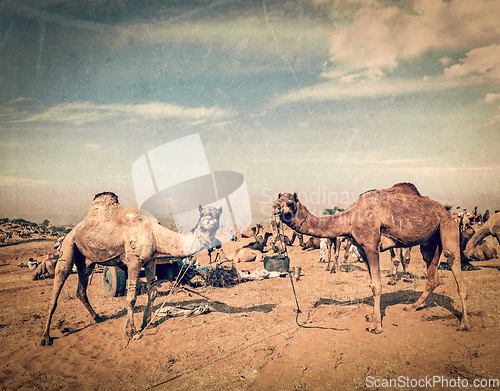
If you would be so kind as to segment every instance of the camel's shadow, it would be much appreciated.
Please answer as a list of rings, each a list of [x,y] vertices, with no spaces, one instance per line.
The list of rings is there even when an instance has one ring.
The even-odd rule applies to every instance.
[[[166,305],[180,308],[187,308],[191,309],[198,306],[207,305],[210,312],[217,312],[231,314],[238,314],[254,312],[270,313],[278,304],[265,304],[256,306],[244,307],[239,307],[231,306],[219,301],[212,301],[205,299],[198,299],[196,300],[180,301],[178,302],[166,303]],[[105,316],[103,322],[116,319],[119,319],[127,316],[127,309],[123,309],[112,315]],[[76,329],[63,332],[64,335],[70,335],[83,330],[93,325],[88,323],[86,326]],[[161,324],[171,317],[167,316],[165,317],[157,318],[158,320],[150,324],[155,327]],[[144,312],[147,306],[143,305],[134,307],[134,313]],[[161,308],[163,304],[155,304],[152,309],[152,313]]]
[[[416,302],[423,292],[405,290],[403,291],[399,291],[381,294],[381,301],[380,305],[382,318],[384,317],[386,308],[393,305],[402,304],[410,305]],[[441,307],[449,311],[460,320],[462,316],[460,312],[456,310],[453,305],[453,301],[450,297],[439,294],[431,293],[424,302],[422,306],[416,310],[419,311],[426,308]],[[369,296],[362,299],[359,299],[343,301],[321,298],[314,303],[313,307],[315,308],[321,305],[327,305],[350,306],[358,304],[366,304],[373,307],[374,303],[373,296]]]

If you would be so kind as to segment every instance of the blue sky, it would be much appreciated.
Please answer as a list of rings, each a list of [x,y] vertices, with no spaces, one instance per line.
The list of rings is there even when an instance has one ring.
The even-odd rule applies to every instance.
[[[200,133],[211,170],[242,172],[249,189],[255,221],[265,217],[277,192],[298,191],[309,209],[319,214],[324,207],[346,207],[364,190],[387,188],[400,181],[413,182],[424,195],[461,208],[500,209],[500,0],[456,0],[382,1],[368,0],[236,1],[110,1],[12,0],[0,4],[0,217],[24,218],[41,223],[46,218],[55,223],[76,223],[83,217],[95,193],[113,190],[125,206],[136,206],[131,165],[149,150],[184,136]]]

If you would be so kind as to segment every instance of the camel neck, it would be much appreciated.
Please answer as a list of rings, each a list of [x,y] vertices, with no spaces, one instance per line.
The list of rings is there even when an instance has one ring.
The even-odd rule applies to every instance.
[[[345,215],[341,213],[334,216],[330,216],[318,217],[311,214],[304,206],[300,204],[299,208],[292,222],[291,228],[297,232],[302,234],[319,237],[325,237],[350,236],[350,224],[349,219]]]

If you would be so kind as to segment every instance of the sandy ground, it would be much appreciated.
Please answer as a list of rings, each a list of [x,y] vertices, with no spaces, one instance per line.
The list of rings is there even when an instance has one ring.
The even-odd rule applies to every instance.
[[[472,389],[473,381],[500,379],[500,311],[496,305],[500,296],[500,261],[476,262],[480,270],[464,272],[469,291],[469,310],[472,326],[471,332],[457,332],[460,304],[451,271],[439,270],[442,283],[418,312],[408,313],[402,310],[405,304],[416,300],[425,285],[425,266],[418,248],[413,248],[410,271],[417,276],[412,284],[400,280],[395,286],[387,286],[390,261],[388,252],[381,255],[383,283],[382,307],[384,333],[377,335],[366,333],[365,315],[371,312],[373,305],[366,266],[351,259],[353,272],[325,273],[325,264],[318,264],[319,250],[303,251],[297,245],[288,248],[292,266],[302,266],[302,276],[294,285],[300,310],[298,321],[311,328],[299,327],[296,322],[296,303],[289,277],[241,283],[231,288],[195,288],[211,300],[180,292],[167,298],[168,303],[209,303],[211,312],[193,317],[158,318],[142,337],[127,344],[123,337],[126,319],[125,297],[108,298],[103,295],[102,274],[95,274],[89,289],[89,299],[98,313],[109,318],[102,323],[95,324],[76,296],[77,276],[72,274],[63,289],[52,325],[53,346],[37,347],[45,322],[53,280],[31,281],[33,271],[16,266],[32,257],[41,261],[52,247],[52,242],[35,242],[0,248],[0,334],[2,343],[0,384],[3,390],[163,390],[167,389],[188,390],[257,389],[262,390],[353,390],[370,388],[392,379],[400,389],[455,389],[466,384]],[[135,315],[136,325],[140,326],[146,298],[144,294],[139,296]],[[253,262],[235,265],[241,269],[252,270],[262,265]],[[250,239],[237,243],[224,244],[226,253]],[[157,309],[166,298],[161,295],[154,304]],[[206,254],[199,257],[203,265],[207,263]]]

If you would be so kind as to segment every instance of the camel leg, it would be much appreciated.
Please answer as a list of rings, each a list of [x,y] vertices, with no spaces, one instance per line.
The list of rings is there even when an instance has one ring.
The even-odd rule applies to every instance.
[[[68,277],[71,273],[74,262],[74,253],[75,249],[72,237],[67,238],[63,242],[61,249],[61,255],[56,265],[52,297],[45,328],[39,343],[39,346],[52,345],[52,340],[49,333],[51,320],[57,306],[57,301],[64,284]]]
[[[451,267],[452,272],[457,286],[458,296],[460,297],[462,306],[462,317],[459,330],[470,330],[471,327],[468,319],[467,302],[467,292],[465,283],[463,279],[461,264],[461,256],[458,237],[459,237],[458,229],[448,227],[447,231],[443,226],[441,229],[441,239],[444,249],[443,253],[446,258],[448,263]]]
[[[85,307],[89,312],[92,317],[96,323],[101,322],[106,318],[98,316],[90,304],[88,300],[87,294],[87,290],[89,278],[92,273],[96,264],[92,263],[88,268],[85,264],[85,258],[77,249],[75,252],[75,262],[77,267],[78,275],[78,285],[76,294]]]
[[[152,260],[145,265],[145,271],[148,287],[147,286],[148,297],[148,301],[144,313],[143,318],[143,322],[141,328],[144,329],[148,324],[151,318],[151,311],[153,303],[157,296],[157,287],[155,277],[156,261]]]
[[[371,281],[371,289],[373,294],[374,304],[373,315],[366,316],[366,320],[372,324],[365,330],[375,334],[383,333],[382,332],[380,301],[382,288],[381,283],[379,261],[379,253],[375,250],[368,251],[364,249],[364,254],[361,254],[363,258],[367,263]]]
[[[391,277],[390,282],[389,280],[388,285],[396,285],[397,279],[397,270],[399,266],[400,262],[400,260],[396,253],[395,249],[390,247],[389,252],[390,250],[391,262],[391,268],[389,273],[386,277]]]
[[[435,237],[430,239],[427,243],[420,245],[420,250],[424,260],[427,265],[428,280],[424,291],[420,297],[414,304],[404,307],[404,311],[415,311],[425,300],[432,291],[440,284],[438,272],[438,265],[442,249],[440,241]]]
[[[135,335],[136,331],[134,323],[134,307],[136,302],[137,294],[136,290],[140,272],[140,263],[137,256],[132,256],[128,255],[127,258],[128,268],[127,291],[126,302],[127,300],[127,319],[126,330],[124,336],[129,339],[130,339]],[[134,260],[130,258],[137,258]]]
[[[403,281],[406,282],[412,282],[412,281],[413,276],[411,274],[408,270],[409,265],[410,261],[411,247],[407,248],[406,248],[403,256],[403,249],[401,249],[401,258],[403,270]]]
[[[339,240],[338,238],[333,238],[330,240],[330,244],[328,254],[328,264],[326,270],[326,271],[330,271],[330,273],[335,273],[338,268],[338,248],[340,247]],[[334,248],[334,258],[332,266],[330,270],[331,256],[331,251],[333,246]]]

